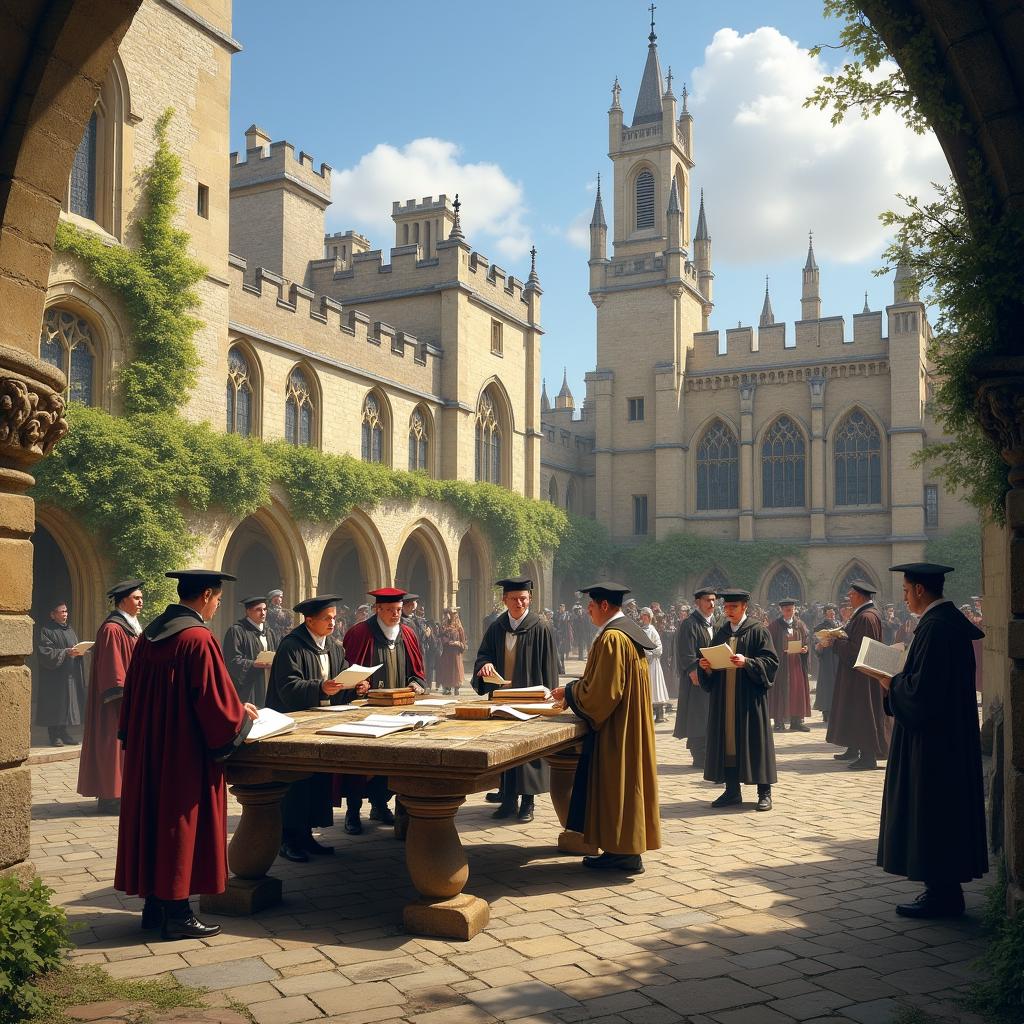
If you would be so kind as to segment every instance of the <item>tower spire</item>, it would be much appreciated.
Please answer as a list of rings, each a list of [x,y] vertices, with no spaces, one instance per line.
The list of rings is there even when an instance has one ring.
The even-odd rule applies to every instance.
[[[870,313],[871,311],[868,300],[868,293],[869,292],[865,291],[864,296],[864,306],[862,312],[865,313]]]
[[[661,73],[655,34],[653,14],[656,5],[652,4],[650,9],[652,14],[648,53],[631,125],[635,125],[660,122],[662,117],[662,84],[664,79]]]
[[[804,271],[811,270],[817,271],[819,269],[816,263],[813,248],[813,231],[809,231],[809,246]]]
[[[801,320],[816,320],[821,318],[820,280],[819,269],[815,259],[813,247],[813,232],[809,232],[809,242],[807,258],[802,273]]]
[[[600,172],[597,177],[597,189],[593,214],[590,226],[593,228],[600,227],[607,227],[603,208]]]
[[[765,283],[765,290],[764,299],[759,321],[759,327],[763,328],[772,326],[775,322],[774,314],[772,309],[769,292],[769,279],[766,274]]]
[[[697,227],[696,229],[695,240],[709,240],[710,237],[707,226],[704,203],[704,191],[702,187],[700,197],[700,201]]]
[[[537,273],[536,264],[537,250],[534,244],[530,250],[531,260],[531,268],[527,283],[534,286],[539,285],[539,277]]]

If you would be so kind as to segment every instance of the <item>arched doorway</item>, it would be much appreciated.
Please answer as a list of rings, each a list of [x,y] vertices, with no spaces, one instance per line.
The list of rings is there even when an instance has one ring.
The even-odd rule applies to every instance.
[[[222,609],[214,625],[214,632],[223,633],[231,623],[245,614],[238,602],[252,595],[263,594],[275,588],[284,590],[284,606],[289,609],[300,599],[289,585],[289,579],[279,558],[277,548],[267,529],[257,516],[250,516],[239,524],[229,540],[222,563],[223,570],[237,576],[237,582],[225,582]]]
[[[406,537],[397,560],[394,581],[395,585],[420,596],[420,603],[425,606],[428,618],[440,621],[444,608],[448,603],[451,590],[449,561],[442,540],[432,525],[425,521],[420,521]]]
[[[49,622],[50,611],[61,601],[66,602],[69,610],[69,623],[76,631],[80,639],[91,639],[91,633],[84,619],[81,597],[74,592],[71,570],[63,551],[54,537],[45,527],[37,523],[32,539],[33,547],[33,588],[30,614],[35,624],[32,655],[25,660],[32,677],[31,721],[35,723],[35,710],[39,674],[35,648],[39,627]]]
[[[457,602],[471,653],[476,651],[483,633],[482,619],[491,611],[492,581],[486,577],[486,563],[481,545],[472,530],[464,536],[459,546]]]
[[[350,624],[354,616],[354,610],[358,605],[371,601],[366,592],[388,583],[389,579],[383,545],[371,523],[361,521],[357,516],[349,516],[337,529],[325,546],[317,579],[319,592],[340,594],[351,612],[347,618]]]

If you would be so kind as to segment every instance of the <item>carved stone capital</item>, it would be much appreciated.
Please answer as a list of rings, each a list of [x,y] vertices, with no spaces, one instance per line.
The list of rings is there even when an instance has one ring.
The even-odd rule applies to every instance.
[[[59,440],[67,434],[69,428],[65,413],[66,404],[62,392],[65,382],[63,375],[53,367],[15,349],[0,345],[0,465],[23,470],[50,453]]]
[[[1009,481],[1013,488],[1024,488],[1024,357],[985,359],[976,372],[978,383],[976,402],[980,424],[986,433],[998,446],[1004,460],[1010,468]]]

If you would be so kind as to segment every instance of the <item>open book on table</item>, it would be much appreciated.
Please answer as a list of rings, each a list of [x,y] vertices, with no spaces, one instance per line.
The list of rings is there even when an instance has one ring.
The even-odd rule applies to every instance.
[[[245,739],[245,743],[252,743],[267,738],[292,732],[296,727],[295,719],[269,708],[259,709],[259,714]]]
[[[868,637],[864,637],[853,668],[876,678],[890,679],[903,670],[907,655],[907,650],[903,644],[899,643],[889,646]]]
[[[431,726],[441,721],[440,717],[410,713],[401,713],[397,715],[369,714],[366,718],[356,722],[344,722],[317,730],[317,734],[333,736],[381,738],[403,731],[416,730]]]

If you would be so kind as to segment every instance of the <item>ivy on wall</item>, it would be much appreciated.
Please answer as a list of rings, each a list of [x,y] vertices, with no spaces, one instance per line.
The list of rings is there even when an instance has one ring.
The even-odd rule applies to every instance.
[[[132,355],[115,381],[124,403],[125,416],[114,416],[102,409],[73,405],[69,411],[70,433],[36,471],[35,498],[70,512],[97,536],[121,575],[144,579],[151,607],[172,596],[165,570],[188,564],[200,539],[189,530],[188,515],[221,507],[242,518],[269,504],[272,485],[280,486],[298,520],[338,522],[355,508],[370,509],[387,500],[438,500],[479,526],[491,544],[498,572],[508,573],[556,548],[567,526],[566,513],[549,503],[533,500],[492,484],[441,480],[280,442],[266,443],[216,431],[208,423],[192,424],[178,410],[196,380],[199,360],[193,338],[203,323],[192,313],[199,301],[195,288],[206,271],[188,255],[189,234],[173,226],[182,165],[166,143],[170,109],[156,123],[157,153],[145,176],[145,212],[135,226],[140,244],[131,248],[112,245],[97,235],[63,222],[58,227],[55,248],[80,258],[94,278],[123,299],[132,327]]]

